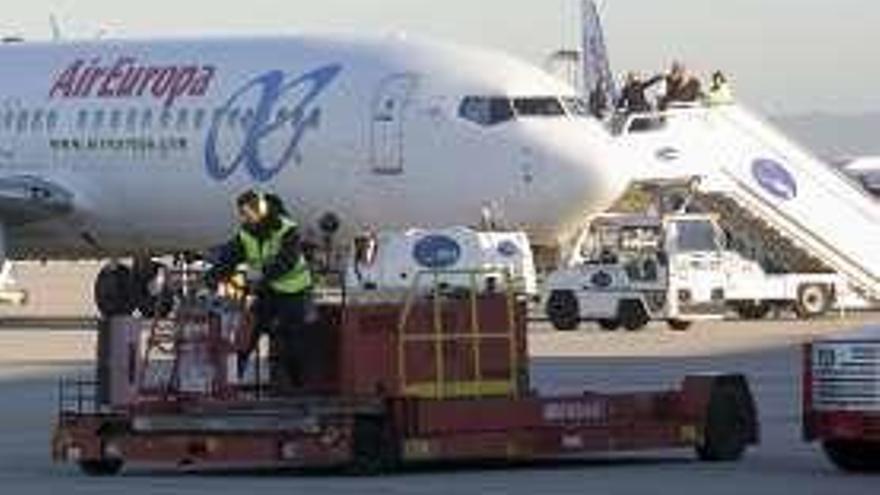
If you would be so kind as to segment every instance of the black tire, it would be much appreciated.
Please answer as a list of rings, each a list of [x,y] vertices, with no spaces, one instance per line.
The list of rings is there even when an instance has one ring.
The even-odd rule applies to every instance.
[[[685,331],[689,329],[693,323],[692,321],[677,319],[670,319],[666,321],[671,330],[680,331]]]
[[[100,477],[104,477],[117,475],[121,470],[124,464],[123,460],[119,459],[102,459],[100,460],[85,460],[79,462],[79,466],[82,472],[89,476]]]
[[[624,300],[619,303],[618,308],[618,318],[624,328],[629,331],[635,331],[640,330],[646,326],[651,319],[641,302],[636,300]]]
[[[579,306],[576,296],[570,291],[552,291],[545,308],[547,316],[554,328],[558,331],[571,331],[577,329],[580,323]]]
[[[364,416],[355,418],[352,449],[352,460],[347,470],[350,474],[358,476],[371,476],[381,474],[395,469],[399,461],[399,456],[386,422],[381,417],[369,416]]]
[[[137,295],[131,269],[122,264],[111,263],[104,266],[97,276],[94,286],[94,301],[102,317],[123,316],[131,315],[137,305]]]
[[[795,311],[798,316],[803,319],[817,318],[823,315],[830,309],[832,302],[832,293],[826,285],[820,284],[804,284],[798,288],[797,299],[795,306]]]
[[[600,319],[596,321],[598,325],[602,330],[609,331],[614,331],[618,330],[621,326],[621,322],[616,319]]]
[[[873,472],[880,472],[880,442],[855,441],[841,440],[827,440],[822,443],[822,447],[826,454],[833,464],[843,471],[864,473]]]
[[[706,415],[702,441],[695,447],[699,460],[710,462],[726,462],[740,460],[750,442],[757,441],[757,420],[754,402],[743,377],[722,377],[713,385]]]

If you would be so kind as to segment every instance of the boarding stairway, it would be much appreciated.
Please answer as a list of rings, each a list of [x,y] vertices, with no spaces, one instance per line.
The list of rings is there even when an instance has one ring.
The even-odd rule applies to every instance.
[[[693,199],[699,207],[717,213],[732,239],[735,248],[760,261],[772,272],[837,272],[865,296],[880,300],[880,204],[855,182],[788,139],[772,126],[738,105],[694,106],[653,114],[632,115],[613,126],[620,142],[648,164],[644,173],[644,180],[698,177]]]

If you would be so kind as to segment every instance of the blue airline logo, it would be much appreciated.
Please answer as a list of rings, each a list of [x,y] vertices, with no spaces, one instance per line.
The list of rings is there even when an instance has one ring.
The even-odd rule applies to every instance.
[[[798,191],[797,182],[791,173],[781,164],[773,160],[767,159],[756,159],[752,164],[752,173],[755,179],[762,188],[770,194],[781,200],[788,201],[796,198]]]
[[[443,235],[429,235],[419,240],[414,246],[412,255],[416,262],[422,266],[431,269],[444,269],[456,264],[460,259],[462,255],[462,248],[453,238]]]
[[[280,70],[274,70],[263,74],[251,80],[230,97],[214,116],[206,141],[204,153],[206,169],[209,175],[216,180],[223,181],[243,166],[248,174],[256,181],[263,182],[270,180],[292,162],[301,163],[300,149],[302,141],[309,131],[319,129],[322,110],[318,103],[319,97],[336,78],[342,69],[341,65],[329,64],[303,74],[291,76]],[[223,135],[229,129],[222,125],[233,108],[252,108],[253,116],[246,124],[243,137]],[[282,144],[280,154],[268,155],[272,150],[270,143],[276,147],[280,140]],[[226,153],[230,140],[232,153]]]

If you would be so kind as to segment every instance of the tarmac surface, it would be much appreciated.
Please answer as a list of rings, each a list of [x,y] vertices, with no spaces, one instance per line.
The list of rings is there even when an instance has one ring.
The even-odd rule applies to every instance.
[[[799,344],[813,336],[832,333],[864,324],[880,322],[880,314],[866,313],[812,322],[718,322],[701,324],[686,332],[673,332],[658,324],[638,333],[606,333],[586,325],[580,332],[560,334],[550,331],[546,324],[536,324],[529,341],[533,359],[533,383],[543,392],[583,390],[638,390],[674,387],[685,373],[705,371],[738,371],[748,373],[758,405],[762,427],[762,444],[750,450],[740,463],[699,463],[691,451],[670,451],[611,456],[597,455],[586,461],[522,466],[502,469],[485,467],[417,469],[382,477],[359,478],[335,474],[296,474],[178,475],[126,470],[120,477],[101,479],[85,477],[73,466],[53,465],[49,456],[49,438],[56,407],[56,383],[61,375],[89,374],[95,334],[68,321],[56,330],[54,322],[33,320],[27,328],[0,327],[0,485],[4,493],[126,494],[317,493],[447,494],[451,493],[508,494],[639,494],[646,493],[705,494],[745,493],[864,494],[876,491],[880,476],[842,474],[829,464],[817,446],[801,442],[799,426]]]

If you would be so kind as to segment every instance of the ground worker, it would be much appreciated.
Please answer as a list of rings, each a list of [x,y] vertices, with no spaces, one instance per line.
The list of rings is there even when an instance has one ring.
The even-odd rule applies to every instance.
[[[303,331],[311,307],[312,277],[302,249],[298,225],[284,214],[284,206],[279,198],[250,189],[239,196],[236,203],[241,225],[236,235],[217,250],[218,255],[214,265],[206,277],[209,284],[214,285],[244,267],[249,288],[256,297],[251,308],[254,318],[254,326],[248,346],[239,352],[239,373],[243,374],[260,335],[266,332],[271,338],[270,376],[274,386],[283,391],[302,384],[301,353],[296,341],[297,332]]]
[[[710,85],[706,95],[706,103],[709,105],[721,105],[733,103],[734,100],[731,88],[724,73],[720,71],[715,71],[712,75]]]

